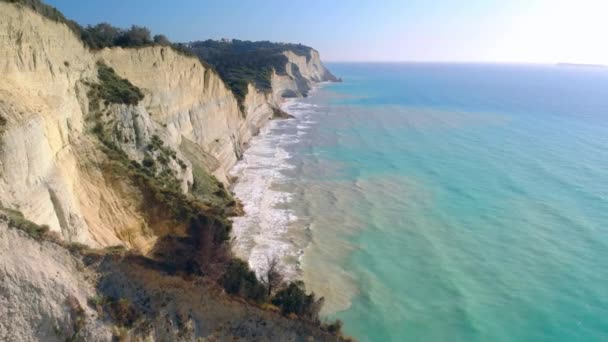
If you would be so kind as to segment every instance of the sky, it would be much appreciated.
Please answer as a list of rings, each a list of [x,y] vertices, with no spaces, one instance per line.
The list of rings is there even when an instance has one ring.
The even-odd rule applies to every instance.
[[[311,46],[319,50],[324,61],[390,61],[471,62],[575,63],[608,64],[608,19],[608,0],[372,0],[92,0],[46,0],[69,17],[84,25],[106,22],[123,28],[135,24],[149,27],[154,34],[162,33],[177,43],[196,40],[228,38],[300,43]]]

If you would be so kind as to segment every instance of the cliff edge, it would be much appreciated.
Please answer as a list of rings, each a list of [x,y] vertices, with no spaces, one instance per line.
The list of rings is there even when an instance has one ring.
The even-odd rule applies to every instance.
[[[308,58],[285,51],[285,73],[273,73],[270,91],[248,83],[245,97],[238,99],[214,69],[195,57],[162,45],[133,48],[114,47],[91,51],[69,25],[32,10],[31,1],[0,1],[0,225],[0,339],[25,341],[78,339],[107,341],[113,336],[153,340],[190,340],[198,338],[281,340],[333,340],[338,337],[320,329],[318,323],[279,314],[276,307],[265,308],[259,303],[229,295],[217,286],[232,261],[228,243],[231,224],[227,217],[240,213],[239,204],[227,189],[230,181],[226,173],[240,158],[248,142],[275,113],[284,96],[304,96],[314,83],[334,79],[322,64],[316,51]]]
[[[283,97],[305,94],[303,83],[309,88],[315,82],[326,80],[329,73],[322,65],[315,50],[311,60],[286,52],[288,75],[273,74],[271,92],[262,91],[250,84],[241,110],[235,97],[215,71],[195,58],[177,52],[169,47],[156,46],[127,49],[117,47],[94,51],[88,50],[70,28],[63,24],[48,19],[27,8],[1,1],[0,48],[2,81],[0,85],[0,112],[6,123],[2,129],[0,163],[0,196],[3,206],[20,210],[29,219],[40,224],[45,224],[68,240],[98,246],[132,243],[119,236],[122,228],[139,226],[143,223],[134,203],[115,184],[111,184],[98,167],[100,159],[95,137],[88,122],[96,110],[91,110],[90,85],[98,82],[98,63],[102,62],[141,90],[145,97],[136,105],[110,104],[102,109],[112,123],[112,139],[135,161],[142,162],[153,136],[158,136],[167,149],[173,150],[185,167],[175,162],[169,163],[169,168],[174,170],[184,193],[190,191],[194,180],[193,170],[202,169],[212,175],[225,185],[229,185],[227,173],[240,157],[246,144],[273,115]],[[293,75],[294,66],[298,66],[299,74]]]

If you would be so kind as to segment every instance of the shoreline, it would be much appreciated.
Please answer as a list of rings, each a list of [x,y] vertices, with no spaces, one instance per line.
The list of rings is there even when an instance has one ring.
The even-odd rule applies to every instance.
[[[230,175],[237,178],[231,189],[243,205],[244,215],[233,218],[233,239],[232,250],[236,256],[246,261],[257,274],[262,274],[268,266],[268,262],[274,258],[279,260],[279,270],[287,281],[302,280],[309,291],[326,298],[321,314],[326,317],[350,308],[353,298],[359,291],[351,276],[334,262],[339,255],[317,240],[327,238],[325,231],[318,231],[318,224],[325,221],[313,210],[307,194],[303,193],[308,176],[302,168],[307,169],[307,158],[299,149],[309,147],[311,142],[310,129],[318,124],[321,119],[314,117],[323,114],[317,110],[325,105],[308,100],[330,82],[317,83],[306,98],[290,98],[283,101],[280,108],[295,118],[290,120],[274,120],[265,125],[251,141],[241,160],[230,171]],[[341,247],[340,252],[348,252]]]
[[[280,270],[286,279],[303,279],[302,260],[304,252],[310,241],[305,241],[304,245],[296,245],[284,236],[294,229],[293,224],[299,220],[290,205],[294,195],[279,187],[290,180],[283,171],[295,169],[295,165],[289,162],[293,157],[284,147],[298,143],[300,138],[310,123],[303,120],[303,116],[308,113],[307,108],[313,107],[302,102],[312,96],[321,88],[332,82],[316,82],[309,91],[307,97],[284,98],[278,107],[291,117],[285,118],[273,119],[262,127],[257,135],[251,139],[242,159],[230,169],[229,176],[237,178],[231,187],[237,199],[243,204],[244,215],[233,218],[233,241],[232,249],[235,254],[249,263],[250,267],[258,274],[264,271],[271,259],[275,258],[280,260]],[[288,133],[284,130],[296,131]]]

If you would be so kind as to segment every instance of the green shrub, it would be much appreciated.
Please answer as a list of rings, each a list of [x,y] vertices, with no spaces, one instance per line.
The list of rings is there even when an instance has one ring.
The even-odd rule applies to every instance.
[[[152,148],[161,149],[164,144],[163,142],[158,135],[154,134],[151,138],[151,144]]]
[[[235,294],[258,301],[265,299],[266,290],[264,286],[259,282],[254,272],[249,267],[247,263],[239,259],[232,259],[229,263],[224,274],[220,280],[221,284],[228,294]]]
[[[316,300],[314,293],[306,294],[304,284],[302,281],[296,281],[290,283],[288,286],[278,291],[272,299],[272,304],[280,308],[283,314],[287,315],[292,313],[304,318],[317,321],[319,312],[324,299]]]
[[[133,48],[156,45],[165,46],[169,46],[179,53],[186,53],[192,55],[180,44],[172,44],[166,36],[161,34],[156,35],[152,38],[149,28],[135,25],[128,29],[117,28],[107,23],[100,23],[95,25],[89,25],[83,28],[81,26],[78,32],[83,42],[91,49],[100,49],[118,46],[126,48]]]
[[[142,161],[142,165],[146,168],[152,170],[156,169],[155,168],[155,162],[153,158],[149,155],[147,153]]]
[[[169,162],[169,160],[166,155],[162,154],[158,155],[157,159],[160,164],[164,166],[168,166]]]
[[[103,305],[105,310],[111,318],[118,326],[125,327],[132,327],[139,317],[140,313],[135,309],[128,299],[122,298],[120,299],[106,298]]]
[[[0,137],[4,132],[8,123],[7,119],[1,115],[0,116]]]
[[[133,25],[130,29],[121,31],[119,33],[114,40],[114,45],[124,47],[138,47],[152,45],[153,41],[151,37],[151,33],[149,29],[145,27]]]
[[[112,245],[114,246],[109,246],[104,248],[105,251],[110,254],[121,254],[126,252],[127,250],[127,248],[123,245]]]
[[[49,225],[39,225],[26,219],[22,213],[16,210],[4,208],[0,208],[5,213],[8,220],[8,225],[14,228],[19,229],[25,232],[31,237],[37,240],[42,240],[48,235],[49,231]]]
[[[171,45],[171,43],[168,38],[164,35],[160,34],[153,36],[153,40],[155,44],[166,46]]]
[[[93,49],[100,49],[113,46],[115,40],[121,33],[120,29],[111,25],[107,23],[100,23],[93,26],[90,25],[85,28],[81,30],[81,38],[86,45]]]
[[[70,252],[77,254],[82,254],[88,250],[89,250],[89,247],[86,245],[76,242],[70,242],[67,247]]]
[[[326,323],[322,325],[322,329],[325,330],[330,333],[336,335],[340,335],[342,334],[343,322],[338,319],[331,323]]]
[[[120,78],[113,69],[100,62],[98,64],[98,76],[100,83],[96,88],[98,96],[107,102],[111,103],[135,105],[144,98],[144,96],[140,89],[133,85],[126,79]]]

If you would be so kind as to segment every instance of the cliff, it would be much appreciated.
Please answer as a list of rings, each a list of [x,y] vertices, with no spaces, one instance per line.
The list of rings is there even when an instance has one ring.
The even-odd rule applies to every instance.
[[[316,82],[331,81],[339,81],[322,64],[318,51],[300,44],[276,43],[265,41],[256,42],[237,40],[225,40],[219,41],[207,40],[187,43],[188,50],[214,67],[220,76],[231,89],[239,101],[243,101],[248,93],[247,84],[254,84],[256,88],[273,95],[276,102],[285,97],[297,97],[306,96],[311,87]]]
[[[4,213],[0,212],[0,341],[178,341],[209,340],[228,341],[333,341],[338,339],[311,323],[285,317],[220,292],[203,278],[197,277],[185,280],[181,277],[169,275],[142,265],[143,259],[121,252],[105,255],[90,254],[83,258],[55,241],[35,241],[20,230],[9,227]]]
[[[272,116],[283,96],[303,95],[314,82],[325,80],[328,73],[322,65],[316,50],[311,60],[285,52],[289,59],[286,69],[292,71],[296,65],[301,71],[284,76],[273,75],[271,95],[250,86],[244,102],[244,113],[240,112],[237,101],[216,73],[195,58],[182,55],[167,47],[151,47],[131,49],[107,48],[97,52],[89,51],[67,26],[47,19],[27,9],[0,2],[3,19],[0,25],[0,48],[2,80],[0,84],[0,111],[7,122],[1,138],[3,148],[0,157],[0,196],[3,206],[18,209],[29,219],[40,224],[48,224],[53,231],[59,232],[68,240],[100,246],[114,245],[122,241],[116,227],[140,226],[141,218],[118,188],[112,185],[94,165],[101,158],[93,137],[87,130],[87,117],[91,115],[87,84],[97,82],[97,62],[102,61],[143,91],[146,97],[136,106],[112,105],[107,108],[116,124],[121,146],[132,159],[141,161],[152,136],[156,135],[188,165],[183,169],[175,163],[174,168],[185,192],[193,181],[192,164],[198,164],[222,182],[228,184],[227,172],[240,157],[247,143]],[[190,158],[184,154],[185,144],[195,149],[199,158]]]
[[[273,72],[271,80],[273,96],[277,99],[289,97],[303,97],[307,96],[308,92],[315,83],[329,81],[338,81],[338,79],[327,70],[321,62],[319,53],[315,50],[311,48],[309,56],[302,56],[290,51],[286,51],[283,53],[289,61],[285,67],[286,73],[287,74],[283,75]]]
[[[175,313],[187,306],[188,300],[180,292],[210,289],[214,287],[193,285],[130,263],[121,263],[111,258],[83,267],[83,258],[73,256],[65,247],[75,243],[97,248],[121,245],[133,253],[173,266],[183,260],[209,265],[224,248],[215,237],[229,229],[225,216],[239,212],[238,205],[226,190],[230,182],[227,173],[241,156],[248,142],[273,115],[283,97],[303,95],[316,82],[332,79],[315,51],[309,59],[285,51],[287,75],[272,74],[272,91],[259,90],[249,83],[242,105],[215,71],[194,57],[179,53],[165,45],[129,49],[111,48],[95,51],[89,50],[66,24],[48,19],[21,5],[0,1],[0,179],[0,207],[20,211],[26,220],[48,227],[58,243],[34,241],[0,221],[0,308],[0,340],[57,340],[76,333],[93,340],[105,340],[117,331],[85,305],[86,300],[102,294],[128,298],[162,327],[171,326],[171,335],[143,328],[136,334],[154,339],[175,338],[183,329],[175,326]],[[210,311],[190,309],[188,337],[215,336],[262,336],[261,340],[305,338],[327,339],[331,337],[306,324],[236,302],[219,293],[214,299],[207,298],[205,309],[225,304],[226,310],[210,316]],[[101,76],[104,71],[142,91],[143,98],[135,103],[115,103],[99,95],[104,85]],[[175,284],[173,311],[149,307],[150,296],[142,298],[141,292],[160,293],[164,281]],[[119,287],[108,285],[120,282],[137,284],[136,273],[141,277],[158,277],[160,282]],[[193,225],[214,236],[211,240],[199,234]],[[277,327],[274,331],[255,325],[261,322]],[[79,316],[94,317],[82,322]],[[109,269],[125,271],[119,275]]]

